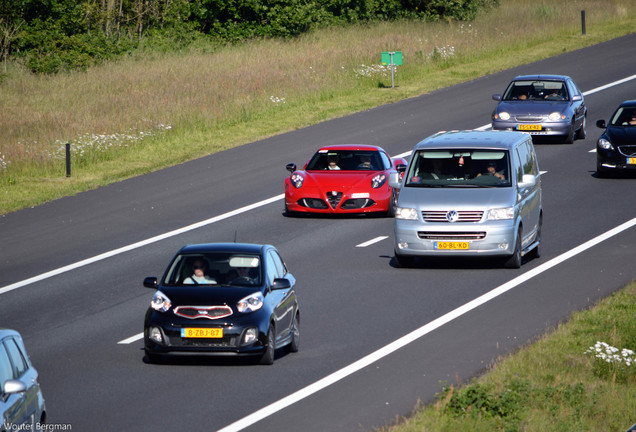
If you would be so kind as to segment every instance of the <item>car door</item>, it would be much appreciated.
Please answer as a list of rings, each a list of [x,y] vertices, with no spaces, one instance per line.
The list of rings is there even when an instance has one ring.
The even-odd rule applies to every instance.
[[[7,381],[15,379],[14,368],[5,344],[6,339],[0,342],[0,412],[2,415],[1,421],[3,422],[3,426],[10,429],[16,425],[22,425],[26,414],[25,415],[24,393],[4,394],[4,386]]]
[[[287,289],[273,290],[269,293],[275,305],[274,313],[275,317],[277,334],[277,339],[288,337],[291,326],[294,313],[294,309],[295,299],[293,293],[293,288]],[[282,278],[286,276],[286,269],[283,262],[278,253],[274,249],[269,249],[266,255],[266,265],[268,277],[267,283],[272,287],[274,279],[278,278]]]
[[[571,102],[575,117],[576,128],[578,129],[583,123],[586,109],[583,95],[580,90],[570,78],[567,82],[569,93],[570,91],[571,98],[575,96],[580,96],[581,100],[579,101]]]
[[[6,340],[6,347],[10,357],[14,366],[14,372],[19,380],[23,382],[27,388],[24,397],[24,421],[33,426],[40,419],[36,417],[36,411],[38,410],[39,396],[40,391],[39,387],[37,371],[32,367],[25,347],[20,337],[13,337]]]
[[[536,155],[529,139],[517,146],[515,150],[517,157],[517,163],[519,163],[518,171],[522,175],[533,175],[537,181],[534,186],[519,188],[518,193],[518,207],[523,227],[522,249],[533,241],[537,232],[538,228],[541,209],[541,186]],[[518,181],[520,180],[518,175]]]

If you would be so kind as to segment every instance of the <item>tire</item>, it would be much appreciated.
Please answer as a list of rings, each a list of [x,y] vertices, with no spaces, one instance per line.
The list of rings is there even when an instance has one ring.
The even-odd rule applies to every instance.
[[[394,252],[394,257],[396,266],[399,268],[408,268],[413,266],[414,265],[415,257],[407,256],[398,254],[397,252]]]
[[[397,205],[397,194],[395,189],[393,189],[392,192],[389,204],[389,207],[386,214],[387,217],[394,217],[396,213]]]
[[[586,137],[586,116],[584,116],[582,125],[580,129],[576,132],[576,139],[585,139]]]
[[[299,351],[300,333],[300,321],[299,314],[297,313],[294,320],[292,330],[292,338],[291,342],[289,346],[289,351],[294,353]]]
[[[274,324],[271,324],[267,336],[267,343],[265,351],[260,359],[260,364],[265,365],[271,365],[274,363],[275,351],[276,350],[275,343],[275,329]]]
[[[574,126],[575,128],[574,121],[573,119],[570,127],[568,135],[566,135],[564,143],[567,144],[571,144],[574,142],[575,134]]]
[[[519,230],[516,237],[515,246],[514,252],[506,262],[505,265],[506,268],[510,268],[517,269],[521,267],[522,258],[521,255],[521,238],[522,234],[521,230]]]

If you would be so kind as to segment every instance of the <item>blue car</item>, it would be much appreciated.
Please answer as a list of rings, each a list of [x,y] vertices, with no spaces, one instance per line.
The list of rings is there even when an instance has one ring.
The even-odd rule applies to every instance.
[[[587,109],[585,105],[583,94],[571,78],[564,75],[522,75],[514,78],[510,83],[503,94],[493,94],[492,99],[499,102],[492,113],[491,122],[493,130],[519,131],[526,132],[534,136],[552,136],[561,137],[565,143],[571,144],[576,139],[584,139],[586,135],[586,123]]]
[[[597,176],[603,177],[613,172],[626,171],[636,172],[636,100],[628,100],[621,103],[610,118],[608,125],[604,120],[597,120],[596,126],[605,130],[598,139],[596,148],[597,158]]]
[[[296,280],[288,270],[275,246],[237,243],[208,243],[183,246],[174,257],[160,280],[155,277],[146,277],[143,286],[156,290],[145,315],[144,338],[146,360],[151,363],[159,362],[167,355],[247,355],[257,357],[262,364],[273,364],[276,349],[286,346],[290,352],[298,352],[300,332],[300,315],[294,286]]]

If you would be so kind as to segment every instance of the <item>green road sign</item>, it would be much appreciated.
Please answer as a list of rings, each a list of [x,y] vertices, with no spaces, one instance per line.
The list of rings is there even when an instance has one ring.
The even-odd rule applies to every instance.
[[[398,66],[403,64],[403,54],[400,50],[396,52],[381,52],[381,64],[384,66],[390,65],[392,64]]]

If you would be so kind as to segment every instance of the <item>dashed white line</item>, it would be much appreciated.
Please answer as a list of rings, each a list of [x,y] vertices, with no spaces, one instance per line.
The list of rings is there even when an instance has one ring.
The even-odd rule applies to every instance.
[[[360,244],[356,245],[356,247],[361,248],[363,248],[371,245],[381,241],[389,237],[387,236],[380,236],[373,239],[367,241]]]

